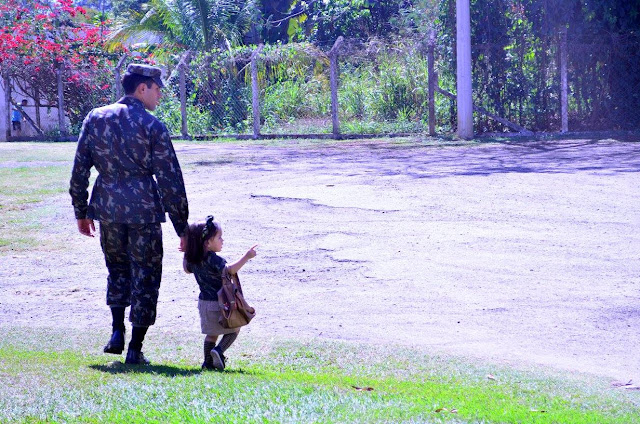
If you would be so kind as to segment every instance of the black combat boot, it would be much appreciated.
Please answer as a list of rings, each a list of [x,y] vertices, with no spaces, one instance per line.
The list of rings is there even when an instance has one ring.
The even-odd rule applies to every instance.
[[[125,338],[125,329],[114,329],[111,337],[108,343],[105,345],[104,350],[105,353],[117,354],[121,354],[124,350]]]
[[[144,326],[134,326],[132,330],[132,337],[128,347],[128,350],[125,362],[127,364],[146,365],[150,364],[150,361],[146,359],[144,355],[141,350],[143,343],[148,327]]]
[[[126,357],[125,364],[142,365],[149,365],[150,361],[145,357],[142,351],[136,350],[129,348]]]

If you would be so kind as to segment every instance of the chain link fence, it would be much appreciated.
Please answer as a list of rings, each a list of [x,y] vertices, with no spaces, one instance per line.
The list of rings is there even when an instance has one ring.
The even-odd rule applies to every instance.
[[[322,48],[306,43],[203,52],[187,52],[164,63],[166,83],[163,100],[155,113],[176,137],[191,138],[224,137],[256,138],[273,137],[364,137],[373,135],[448,134],[454,132],[456,119],[454,62],[441,42],[409,39],[395,42],[340,39],[334,45]],[[552,37],[542,43],[545,49],[533,51],[525,46],[515,53],[487,45],[474,45],[474,85],[475,127],[477,132],[521,132],[527,130],[550,132],[561,131],[560,74],[561,49],[560,38]],[[640,129],[640,72],[640,36],[613,34],[607,39],[567,39],[569,95],[569,127],[571,131]],[[132,54],[119,58],[113,70],[76,70],[70,64],[36,78],[31,86],[23,84],[13,92],[7,105],[16,103],[19,96],[29,97],[29,105],[41,105],[25,110],[37,128],[42,107],[50,109],[61,103],[66,113],[55,130],[36,132],[39,138],[61,138],[78,133],[83,119],[90,109],[114,101],[122,94],[118,81],[128,64],[146,59]],[[502,60],[512,61],[500,74],[492,64]],[[4,86],[13,86],[10,76],[5,76]],[[63,88],[45,90],[45,86],[57,85]],[[625,66],[609,66],[614,62]]]

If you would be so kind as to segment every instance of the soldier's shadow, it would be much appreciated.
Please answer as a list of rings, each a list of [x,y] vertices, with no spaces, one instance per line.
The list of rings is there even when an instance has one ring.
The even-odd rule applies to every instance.
[[[89,365],[89,368],[99,371],[112,374],[127,374],[144,373],[160,375],[171,377],[182,376],[186,377],[195,375],[218,372],[214,371],[203,370],[200,368],[184,367],[180,367],[169,365],[158,365],[154,364],[150,365],[129,365],[119,361],[114,361],[107,364],[95,364]],[[234,369],[232,370],[225,370],[224,373],[239,374],[245,374],[245,371],[238,369]]]

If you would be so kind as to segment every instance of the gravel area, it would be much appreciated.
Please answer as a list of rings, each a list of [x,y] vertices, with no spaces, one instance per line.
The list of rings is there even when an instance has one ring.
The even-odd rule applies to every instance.
[[[535,364],[640,382],[640,363],[636,349],[640,344],[640,183],[640,142],[586,139],[437,146],[408,142],[374,141],[317,145],[285,143],[281,146],[180,144],[175,147],[183,167],[193,220],[214,214],[225,230],[225,249],[221,254],[231,261],[257,242],[258,254],[240,273],[247,297],[259,312],[254,322],[244,330],[255,335],[411,345],[435,353],[453,354],[519,365]],[[92,328],[106,341],[111,317],[104,303],[106,272],[98,240],[79,236],[68,196],[58,196],[45,203],[48,232],[67,248],[50,254],[37,250],[0,256],[0,324]],[[164,271],[157,322],[149,336],[158,341],[162,331],[200,332],[196,306],[197,288],[192,276],[182,273],[178,241],[170,223],[163,226],[165,237]]]

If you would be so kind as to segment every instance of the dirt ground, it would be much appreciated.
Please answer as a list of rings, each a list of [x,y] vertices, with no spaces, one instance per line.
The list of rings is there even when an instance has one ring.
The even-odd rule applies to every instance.
[[[440,147],[383,142],[281,147],[185,144],[176,147],[184,171],[192,220],[215,214],[226,232],[223,256],[233,260],[257,242],[259,255],[243,268],[241,276],[247,296],[259,314],[246,331],[260,337],[312,338],[415,346],[429,352],[454,354],[519,365],[536,364],[640,382],[640,290],[640,180],[640,143],[605,140],[564,140]],[[68,196],[58,196],[45,205],[48,232],[67,247],[52,255],[25,252],[1,257],[0,322],[21,325],[56,326],[93,329],[106,340],[111,315],[104,304],[106,273],[98,240],[77,235]],[[165,236],[164,274],[154,338],[163,331],[199,332],[195,280],[181,271],[181,256],[171,224],[163,225]]]

